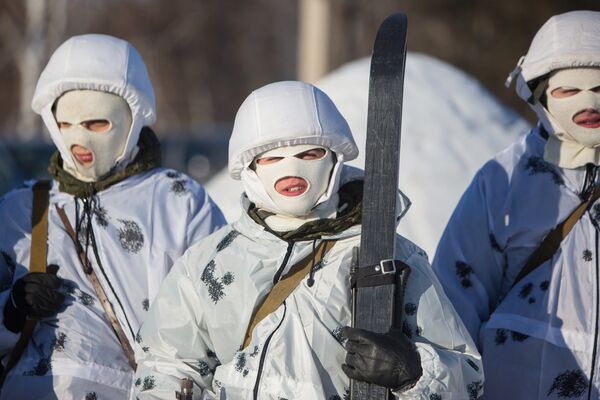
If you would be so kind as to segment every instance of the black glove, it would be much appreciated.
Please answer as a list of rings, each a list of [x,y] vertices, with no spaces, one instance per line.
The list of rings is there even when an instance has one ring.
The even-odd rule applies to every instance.
[[[55,265],[49,265],[47,269],[49,272],[42,273],[38,272],[30,273],[15,282],[13,286],[11,294],[4,307],[4,324],[11,332],[18,333],[23,329],[27,317],[38,319],[49,317],[56,314],[59,310],[65,298],[64,294],[58,292],[57,289],[61,286],[60,279],[55,275],[59,267]]]
[[[393,329],[384,335],[356,328],[344,327],[342,333],[347,339],[345,346],[347,353],[345,363],[341,367],[349,378],[396,390],[401,390],[410,388],[421,378],[422,372],[420,357],[410,340],[399,329]]]

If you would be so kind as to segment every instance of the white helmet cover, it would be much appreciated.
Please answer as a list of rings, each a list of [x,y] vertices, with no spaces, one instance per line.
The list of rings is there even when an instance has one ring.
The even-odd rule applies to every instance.
[[[315,86],[300,81],[284,81],[270,84],[256,90],[247,97],[240,107],[236,115],[232,135],[229,142],[229,170],[232,177],[239,180],[243,169],[248,167],[255,156],[271,149],[288,145],[311,144],[327,147],[348,162],[358,156],[358,150],[347,122],[327,95]]]
[[[516,92],[524,101],[530,101],[532,93],[528,83],[549,73],[554,70],[566,68],[589,67],[600,67],[600,12],[592,11],[573,11],[551,17],[539,30],[533,39],[526,56],[521,57],[516,67],[507,80],[507,86],[516,77]]]
[[[536,80],[547,76],[553,71],[570,68],[600,68],[600,12],[592,11],[573,11],[551,17],[539,30],[534,37],[526,56],[521,57],[516,67],[510,75],[506,82],[506,86],[510,85],[511,81],[516,78],[516,90],[518,95],[529,104],[550,136],[545,148],[544,159],[562,167],[575,168],[590,162],[597,163],[600,156],[598,149],[588,147],[578,142],[549,112],[539,99],[541,92],[532,92],[542,88]]]
[[[347,122],[327,95],[316,87],[307,83],[296,81],[284,81],[270,84],[254,91],[247,97],[238,110],[229,144],[229,173],[235,179],[241,179],[247,195],[251,201],[267,205],[269,209],[277,209],[263,187],[255,172],[249,167],[256,156],[272,149],[286,146],[308,144],[326,147],[336,154],[337,160],[332,172],[328,191],[318,200],[317,205],[326,201],[337,192],[342,163],[358,157],[358,150]]]
[[[124,164],[132,160],[137,151],[137,144],[142,127],[152,125],[156,119],[156,111],[154,91],[142,58],[132,45],[126,41],[111,36],[98,34],[87,34],[72,37],[58,47],[49,60],[38,81],[32,101],[32,110],[41,115],[50,134],[61,155],[63,162],[75,168],[72,158],[63,141],[52,111],[53,104],[63,93],[73,90],[93,90],[113,93],[125,99],[131,109],[132,123],[123,152],[116,158],[116,165]]]

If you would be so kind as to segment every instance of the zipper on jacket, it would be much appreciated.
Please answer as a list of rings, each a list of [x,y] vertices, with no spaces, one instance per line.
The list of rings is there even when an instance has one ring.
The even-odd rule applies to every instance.
[[[270,333],[264,344],[260,359],[258,368],[256,381],[253,390],[253,399],[258,400],[258,394],[261,376],[269,344],[272,338],[275,333],[281,326],[286,315],[287,310],[287,306],[285,301],[283,302],[284,310],[283,315],[279,323],[275,329]]]
[[[255,384],[253,391],[253,398],[256,400],[258,399],[258,392],[259,388],[260,380],[268,346],[273,335],[278,330],[281,325],[286,314],[287,308],[285,300],[283,303],[284,309],[284,313],[281,320],[275,329],[273,330],[265,341],[259,362],[259,367],[257,372],[257,376]],[[292,252],[294,243],[293,241],[289,241],[284,258],[280,266],[276,272],[273,279],[273,284],[276,284],[279,280],[288,262]]]
[[[597,228],[595,228],[596,252],[596,268],[595,272],[596,278],[596,296],[595,300],[596,304],[595,321],[595,328],[591,367],[588,390],[588,400],[591,400],[592,388],[594,387],[593,382],[596,365],[597,351],[598,344],[599,316],[600,312],[599,308],[600,302],[600,288],[599,259],[598,255],[599,245],[599,237]]]
[[[293,241],[290,241],[287,248],[286,253],[282,262],[280,266],[276,272],[273,279],[273,284],[276,284],[279,280],[288,262],[291,255],[294,243]]]

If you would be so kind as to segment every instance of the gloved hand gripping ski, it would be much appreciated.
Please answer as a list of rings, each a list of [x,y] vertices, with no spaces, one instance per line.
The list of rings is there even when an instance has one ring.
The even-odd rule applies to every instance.
[[[59,268],[57,265],[48,265],[48,272],[39,272],[29,273],[22,278],[16,281],[11,292],[9,301],[7,301],[4,310],[4,324],[11,332],[18,333],[23,329],[27,317],[36,319],[49,317],[54,315],[58,312],[64,301],[65,295],[57,291],[61,285],[60,280],[56,275]]]
[[[393,328],[390,332],[383,334],[372,332],[357,328],[345,327],[342,334],[347,338],[345,345],[347,352],[346,363],[341,366],[347,376],[353,379],[400,391],[408,389],[415,385],[423,373],[419,354],[412,343],[399,329]]]

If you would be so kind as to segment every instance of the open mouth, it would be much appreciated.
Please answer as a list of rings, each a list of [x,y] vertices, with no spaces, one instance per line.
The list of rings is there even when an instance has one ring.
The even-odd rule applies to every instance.
[[[600,113],[593,109],[586,109],[576,114],[573,118],[573,122],[582,127],[593,129],[600,127]]]
[[[88,165],[92,163],[94,159],[94,156],[92,152],[81,146],[75,145],[76,146],[72,146],[71,151],[74,157],[80,164],[84,165]]]
[[[278,180],[275,184],[275,189],[279,194],[290,197],[294,197],[299,196],[303,194],[307,191],[309,186],[307,181],[305,179],[298,177],[285,177]]]

